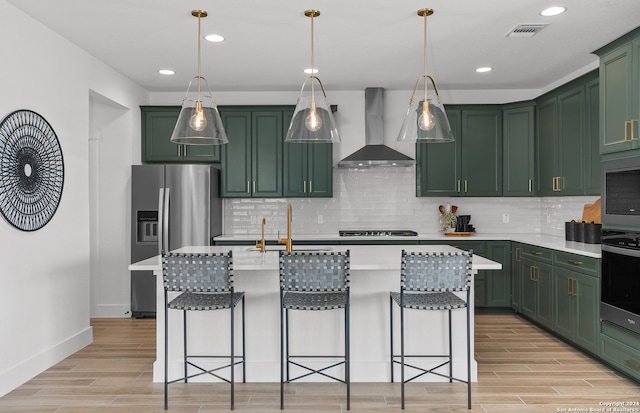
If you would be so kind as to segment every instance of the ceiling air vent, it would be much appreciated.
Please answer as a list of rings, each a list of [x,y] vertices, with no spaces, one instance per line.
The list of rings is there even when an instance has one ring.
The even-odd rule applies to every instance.
[[[506,37],[532,37],[543,29],[549,24],[545,23],[535,23],[533,24],[519,24],[509,32],[506,35]]]

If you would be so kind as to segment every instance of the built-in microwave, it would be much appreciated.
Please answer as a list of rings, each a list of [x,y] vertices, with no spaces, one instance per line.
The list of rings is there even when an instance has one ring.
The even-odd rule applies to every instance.
[[[608,160],[602,162],[602,192],[601,215],[602,222],[604,226],[616,226],[631,227],[637,230],[640,229],[640,156],[633,156],[624,158]]]

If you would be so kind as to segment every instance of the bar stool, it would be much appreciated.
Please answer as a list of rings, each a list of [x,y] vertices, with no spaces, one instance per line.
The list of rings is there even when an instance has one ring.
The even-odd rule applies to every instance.
[[[225,253],[170,253],[162,257],[163,268],[165,315],[164,392],[164,410],[168,409],[168,385],[180,381],[188,382],[189,379],[206,374],[231,384],[230,409],[234,410],[234,371],[236,365],[242,364],[243,384],[245,380],[245,319],[244,292],[235,292],[233,279],[232,252]],[[189,355],[187,341],[187,311],[208,311],[230,309],[230,355]],[[183,310],[183,352],[184,376],[168,381],[168,309]],[[234,347],[235,343],[234,316],[236,305],[242,301],[242,354],[236,357]],[[229,363],[213,368],[205,368],[194,363],[193,359],[229,359]],[[230,371],[230,380],[221,376],[217,373],[228,367]],[[169,301],[169,291],[182,293]],[[188,369],[189,365],[196,369],[195,373],[189,374]]]
[[[322,252],[288,252],[280,251],[279,260],[280,285],[281,329],[281,373],[280,408],[284,410],[284,384],[315,374],[319,374],[323,376],[346,384],[347,400],[347,410],[350,410],[350,348],[349,337],[350,307],[350,283],[349,279],[350,261],[349,251],[326,253]],[[290,355],[289,336],[289,310],[303,310],[320,311],[344,308],[344,355]],[[310,359],[337,359],[342,360],[321,368],[312,368],[292,359]],[[344,380],[326,373],[330,369],[344,364]],[[308,371],[294,378],[290,378],[290,364]]]
[[[403,249],[401,260],[401,284],[400,292],[390,292],[391,372],[391,382],[394,381],[394,364],[401,364],[401,408],[405,409],[405,383],[409,382],[426,374],[432,374],[467,384],[468,409],[471,409],[471,368],[470,345],[470,304],[471,268],[473,252],[425,253],[407,252]],[[448,354],[425,354],[409,355],[405,354],[405,326],[404,317],[405,309],[448,311]],[[451,314],[453,309],[466,308],[467,380],[453,377],[452,360],[452,331]],[[393,312],[394,302],[400,307],[401,354],[394,354],[393,325]],[[406,358],[446,358],[447,360],[431,368],[425,368],[406,363]],[[418,370],[417,374],[405,380],[405,366]],[[448,374],[441,373],[436,370],[447,365],[449,366]],[[466,299],[462,299],[453,292],[466,292]]]

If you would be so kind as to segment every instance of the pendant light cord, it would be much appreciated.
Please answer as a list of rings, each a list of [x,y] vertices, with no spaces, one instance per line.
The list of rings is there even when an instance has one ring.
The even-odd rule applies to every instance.
[[[198,65],[197,63],[198,71],[197,94],[197,101],[200,102],[201,82],[201,34],[200,36],[201,30],[201,14],[202,13],[198,14],[198,43],[197,41],[198,49],[198,55],[197,53],[198,61]]]
[[[314,47],[314,12],[311,15],[311,77],[315,79],[315,70]],[[312,109],[316,108],[315,107],[314,92],[315,87],[314,86],[315,82],[313,80],[311,83],[311,99]]]
[[[427,84],[426,80],[427,74],[427,15],[425,12],[424,16],[423,37],[424,46],[423,50],[424,52],[423,56],[424,72],[424,100],[426,103],[427,99]]]

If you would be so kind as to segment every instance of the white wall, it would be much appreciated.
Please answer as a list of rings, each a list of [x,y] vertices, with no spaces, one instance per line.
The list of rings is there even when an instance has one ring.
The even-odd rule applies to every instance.
[[[118,135],[121,151],[118,159],[107,166],[116,175],[106,192],[122,192],[128,183],[122,167],[132,164],[132,151],[139,138],[138,105],[148,98],[146,92],[136,85],[5,2],[0,0],[0,43],[3,57],[0,69],[0,118],[17,109],[32,109],[47,119],[57,134],[64,155],[65,179],[61,202],[53,219],[42,229],[32,232],[21,232],[0,218],[0,277],[3,289],[3,298],[0,302],[0,325],[2,329],[0,344],[0,396],[91,342],[92,334],[89,319],[92,304],[90,300],[90,258],[89,145],[90,91],[118,103],[128,111],[117,127],[117,133],[110,131],[109,136]],[[97,295],[106,301],[122,301],[122,297],[113,297],[110,291]],[[127,244],[115,230],[108,242]],[[117,271],[126,271],[120,258],[113,265]],[[128,255],[128,246],[123,244],[121,250],[113,255]],[[113,290],[114,285],[106,285],[106,290]],[[123,196],[113,201],[123,203]],[[123,284],[123,279],[111,284]]]

